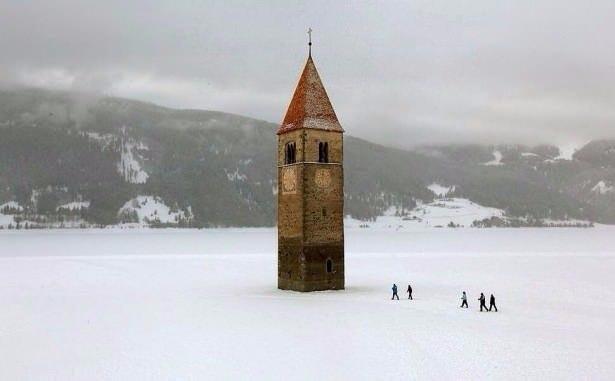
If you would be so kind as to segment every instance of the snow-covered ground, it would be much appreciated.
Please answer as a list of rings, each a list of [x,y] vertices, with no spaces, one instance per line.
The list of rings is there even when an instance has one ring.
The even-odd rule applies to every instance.
[[[583,146],[584,145],[579,145],[579,146],[571,144],[570,144],[559,147],[560,154],[554,159],[559,160],[573,160],[573,157],[578,148]]]
[[[594,229],[429,229],[390,231],[348,228],[346,232],[346,291],[303,294],[276,290],[276,237],[274,229],[178,230],[2,231],[0,237],[0,378],[8,380],[80,380],[327,379],[389,380],[428,379],[510,379],[607,380],[615,378],[615,261],[614,228],[599,227]],[[475,300],[480,292],[496,294],[500,313],[479,313]],[[402,290],[412,281],[415,300],[389,301],[391,283],[396,281]],[[458,309],[461,290],[468,291],[471,309]]]
[[[56,209],[57,210],[63,209],[72,211],[77,210],[85,209],[89,208],[90,204],[90,201],[71,201],[73,202],[66,203],[58,206]]]
[[[138,151],[146,151],[150,149],[146,144],[142,142],[126,136],[126,127],[122,127],[121,154],[120,161],[115,164],[118,172],[124,179],[127,182],[135,184],[145,184],[150,175],[142,168],[140,161],[142,158]],[[108,147],[117,137],[112,134],[103,134],[95,132],[86,132],[87,136],[92,140],[96,142],[103,148]]]
[[[173,210],[159,197],[143,195],[139,195],[125,203],[119,211],[120,215],[128,213],[135,213],[138,219],[137,224],[144,226],[155,221],[161,223],[177,223],[179,220],[192,218],[192,214],[189,209],[187,213],[181,210]]]
[[[230,172],[225,170],[227,177],[229,181],[245,181],[247,180],[247,176],[246,175],[241,173],[237,167],[234,171]]]
[[[18,211],[23,211],[23,208],[18,202],[14,201],[11,201],[0,204],[0,211],[6,208],[12,209]]]
[[[117,169],[119,173],[123,175],[125,181],[135,184],[143,184],[147,182],[149,175],[142,167],[137,158],[140,158],[137,150],[148,150],[147,146],[142,143],[138,143],[130,139],[123,143],[120,162],[117,163]]]
[[[23,211],[23,207],[18,203],[14,201],[11,201],[0,204],[0,227],[5,227],[9,225],[14,223],[14,217],[11,213],[4,214],[3,212],[7,210],[7,208],[19,212]]]
[[[438,184],[432,184],[428,188],[438,196],[432,203],[419,203],[413,210],[402,210],[392,207],[385,211],[384,215],[377,217],[375,221],[368,222],[347,217],[345,221],[346,226],[353,228],[363,228],[392,230],[443,227],[447,227],[451,222],[457,227],[471,227],[474,221],[479,221],[493,217],[506,218],[503,210],[484,206],[462,198],[448,198],[442,196],[455,190],[455,186],[446,187]],[[140,195],[128,201],[119,209],[118,214],[122,223],[115,227],[134,228],[148,227],[151,223],[173,224],[190,221],[194,217],[190,206],[185,210],[173,209],[169,206],[159,197],[144,195]],[[66,219],[62,222],[44,223],[49,227],[81,228],[88,225],[87,221],[78,218]],[[15,226],[16,222],[13,215],[3,215],[0,207],[0,227],[6,229],[11,225]],[[57,207],[72,210],[89,207],[89,201],[76,201]],[[544,222],[559,225],[587,224],[589,221],[571,220],[560,221],[554,220],[544,220]],[[27,222],[31,225],[36,225],[36,221],[22,221],[22,227]],[[15,203],[9,205],[19,205]]]
[[[103,134],[96,132],[86,132],[86,134],[90,139],[95,141],[99,144],[104,148],[108,147],[114,140],[116,138],[115,135],[111,134]]]
[[[7,215],[0,213],[0,226],[4,227],[3,228],[12,224],[16,221],[14,221],[14,216],[12,215]]]
[[[614,191],[614,187],[611,185],[607,185],[607,184],[604,180],[600,180],[592,189],[592,192],[600,194],[605,194],[610,193]]]
[[[464,227],[470,227],[474,221],[494,217],[500,217],[504,216],[504,212],[500,209],[482,206],[467,199],[459,198],[443,198],[437,199],[430,203],[420,204],[415,208],[410,211],[405,211],[403,215],[399,215],[398,210],[393,207],[386,211],[384,215],[376,218],[376,221],[369,222],[348,218],[344,221],[347,227],[366,227],[372,229],[409,229],[439,227],[446,227],[450,223]]]
[[[505,164],[502,161],[503,156],[501,152],[497,150],[496,149],[493,153],[494,159],[488,162],[483,163],[483,165],[488,166],[500,166]]]
[[[25,228],[26,225],[31,226],[38,226],[43,225],[49,228],[79,228],[90,225],[86,221],[77,216],[66,216],[61,220],[48,221],[42,222],[41,220],[25,219],[23,215],[24,207],[15,201],[10,201],[0,205],[0,229],[15,228],[19,224],[20,228]],[[73,201],[73,202],[62,204],[56,208],[57,211],[61,210],[78,211],[82,209],[86,209],[90,206],[90,201]],[[32,194],[37,196],[41,193],[35,190]]]
[[[446,197],[448,193],[456,191],[455,190],[456,186],[446,186],[436,183],[432,183],[431,185],[427,186],[428,189],[433,192],[436,196],[437,197]]]

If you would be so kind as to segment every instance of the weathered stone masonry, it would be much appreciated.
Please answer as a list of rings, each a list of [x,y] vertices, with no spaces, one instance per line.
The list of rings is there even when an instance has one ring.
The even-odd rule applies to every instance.
[[[278,288],[283,289],[305,291],[344,289],[343,172],[343,132],[311,58],[309,56],[283,122],[278,131]],[[288,163],[288,143],[293,144],[295,163]]]

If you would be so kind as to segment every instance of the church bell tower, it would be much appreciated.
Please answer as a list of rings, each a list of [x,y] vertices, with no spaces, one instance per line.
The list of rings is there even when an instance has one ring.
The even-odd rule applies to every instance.
[[[278,172],[278,289],[304,291],[312,291],[344,289],[344,238],[343,215],[344,194],[343,187],[343,131],[311,57],[311,41],[310,37],[310,53],[283,121],[277,132],[278,138],[277,168]]]

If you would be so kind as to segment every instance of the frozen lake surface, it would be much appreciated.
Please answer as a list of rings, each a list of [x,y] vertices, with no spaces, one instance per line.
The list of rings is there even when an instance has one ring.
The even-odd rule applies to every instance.
[[[346,291],[303,294],[276,290],[276,237],[274,229],[169,230],[0,231],[0,373],[2,380],[87,380],[317,379],[405,380],[412,379],[615,379],[615,228],[601,227],[593,229],[420,229],[409,231],[347,229],[346,234]],[[476,299],[481,291],[496,294],[500,313],[479,313]],[[402,292],[412,282],[415,300],[390,301],[390,286],[395,281]],[[468,291],[470,310],[458,309],[461,290]]]

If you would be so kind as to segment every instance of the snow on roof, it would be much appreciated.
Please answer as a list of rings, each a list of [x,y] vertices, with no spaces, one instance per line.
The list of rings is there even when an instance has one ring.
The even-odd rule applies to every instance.
[[[277,132],[279,134],[298,129],[303,128],[317,129],[344,132],[340,124],[312,59],[310,55],[307,61],[283,121]]]

